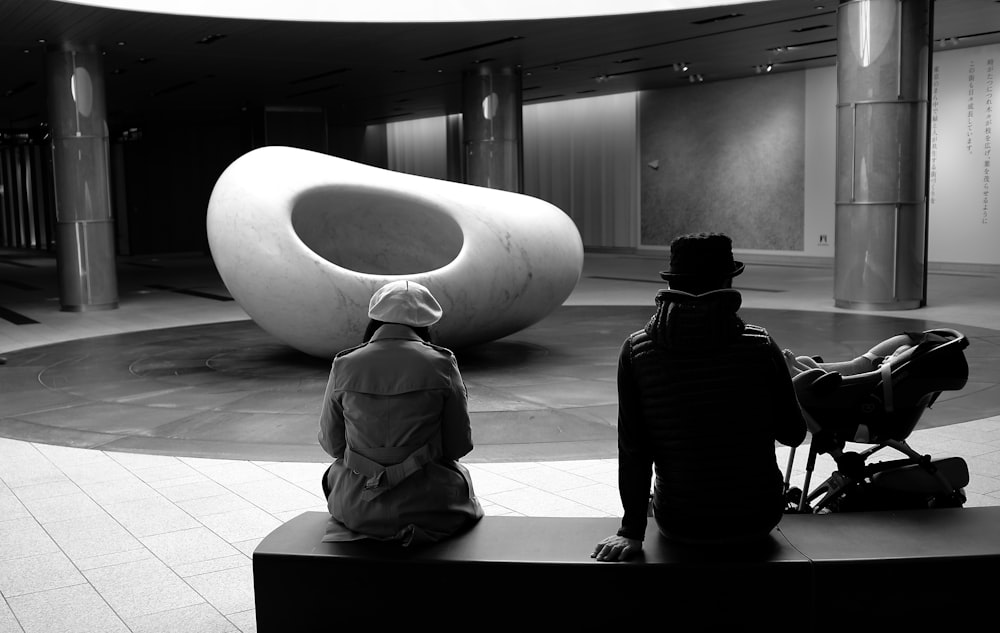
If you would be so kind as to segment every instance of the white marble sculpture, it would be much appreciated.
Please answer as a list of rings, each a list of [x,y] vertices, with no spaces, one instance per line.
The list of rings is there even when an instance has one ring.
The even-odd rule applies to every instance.
[[[531,196],[390,171],[310,151],[274,146],[251,150],[228,167],[216,183],[208,206],[207,227],[211,255],[229,292],[259,326],[282,341],[310,355],[331,359],[338,351],[359,344],[368,321],[367,306],[373,291],[388,281],[407,277],[427,286],[442,305],[445,315],[434,328],[438,343],[455,349],[504,337],[539,321],[564,301],[580,279],[583,260],[582,240],[573,221],[559,208]]]

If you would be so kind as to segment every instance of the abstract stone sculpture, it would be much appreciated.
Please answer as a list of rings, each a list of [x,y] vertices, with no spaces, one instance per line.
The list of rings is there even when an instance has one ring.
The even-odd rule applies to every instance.
[[[207,228],[211,255],[230,294],[262,329],[299,350],[317,357],[332,358],[337,352],[360,343],[366,326],[368,301],[375,290],[392,279],[409,278],[427,286],[444,308],[444,316],[434,327],[436,341],[447,347],[458,348],[501,338],[541,320],[567,298],[581,277],[583,258],[582,240],[573,221],[557,207],[531,196],[390,171],[306,150],[275,146],[256,149],[234,161],[218,179],[208,205]]]

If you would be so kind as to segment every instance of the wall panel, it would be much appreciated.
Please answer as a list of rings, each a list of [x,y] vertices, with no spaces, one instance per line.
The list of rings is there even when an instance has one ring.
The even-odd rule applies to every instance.
[[[678,234],[701,231],[722,231],[732,236],[736,248],[770,250],[799,251],[803,249],[805,77],[803,72],[787,72],[767,76],[644,92],[640,101],[642,245],[665,246]]]
[[[637,93],[623,94],[525,106],[523,115],[524,137],[524,190],[561,208],[572,217],[581,233],[585,248],[624,248],[637,246],[638,203],[637,122],[636,103]]]

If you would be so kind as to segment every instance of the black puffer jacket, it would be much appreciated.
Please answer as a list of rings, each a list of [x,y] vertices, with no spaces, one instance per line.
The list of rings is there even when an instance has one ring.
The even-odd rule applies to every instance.
[[[645,529],[651,469],[655,463],[654,514],[662,531],[683,540],[723,541],[767,534],[779,521],[783,510],[782,477],[775,458],[775,440],[794,447],[804,439],[805,426],[780,349],[763,328],[743,323],[737,314],[742,299],[738,291],[726,289],[695,296],[672,290],[661,291],[656,298],[657,310],[645,328],[631,335],[623,345],[619,361],[619,482],[625,514],[620,534],[641,539]]]

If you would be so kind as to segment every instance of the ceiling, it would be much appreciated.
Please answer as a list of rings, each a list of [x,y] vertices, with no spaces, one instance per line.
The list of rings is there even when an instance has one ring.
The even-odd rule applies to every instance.
[[[619,16],[490,22],[434,23],[315,23],[180,16],[90,7],[51,0],[0,0],[0,132],[36,129],[45,122],[44,52],[47,46],[66,41],[96,45],[103,53],[108,120],[113,133],[155,118],[202,118],[237,116],[242,107],[327,108],[345,125],[400,120],[461,112],[461,76],[485,64],[521,67],[523,74],[523,102],[530,103],[685,85],[754,76],[758,66],[773,64],[774,73],[836,64],[836,0],[778,0]],[[933,8],[935,49],[1000,43],[1000,3],[996,0],[936,0]]]

